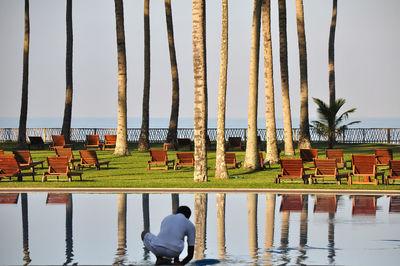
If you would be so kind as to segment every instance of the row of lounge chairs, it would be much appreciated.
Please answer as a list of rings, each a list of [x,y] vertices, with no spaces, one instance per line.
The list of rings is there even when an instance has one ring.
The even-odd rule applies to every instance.
[[[104,135],[104,142],[100,141],[100,136],[95,134],[93,135],[86,135],[86,141],[84,145],[84,149],[95,148],[101,150],[105,150],[112,149],[116,146],[116,141],[117,135]],[[72,148],[74,144],[67,144],[64,135],[52,135],[52,143],[49,147],[49,151],[57,148]],[[45,149],[46,145],[43,140],[41,136],[29,136],[29,149],[36,147],[39,149]]]

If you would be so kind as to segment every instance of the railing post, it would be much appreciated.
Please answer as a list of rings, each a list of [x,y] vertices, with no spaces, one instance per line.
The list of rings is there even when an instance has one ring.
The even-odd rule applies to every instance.
[[[390,128],[388,128],[387,131],[387,143],[390,144],[391,143],[391,139]]]
[[[47,129],[43,128],[43,137],[45,143],[46,141],[46,130]]]
[[[247,142],[247,129],[244,129],[244,141]]]

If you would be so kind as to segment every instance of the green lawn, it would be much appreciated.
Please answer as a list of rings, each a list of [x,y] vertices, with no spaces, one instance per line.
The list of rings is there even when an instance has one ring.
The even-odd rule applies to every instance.
[[[308,189],[312,188],[325,189],[369,189],[375,190],[400,189],[400,185],[392,185],[388,186],[382,185],[377,186],[369,185],[352,185],[320,184],[306,185],[298,183],[290,183],[274,184],[274,178],[280,171],[279,165],[271,165],[270,169],[255,171],[250,171],[242,168],[238,169],[231,168],[228,170],[231,177],[241,177],[222,180],[214,178],[215,158],[215,151],[209,151],[208,155],[209,177],[209,182],[203,183],[193,181],[193,167],[185,167],[177,171],[171,170],[147,170],[146,167],[149,156],[149,152],[140,152],[136,150],[136,146],[130,146],[131,156],[125,157],[119,157],[113,156],[112,151],[96,151],[100,160],[110,161],[110,166],[107,170],[106,166],[99,171],[94,168],[87,168],[83,169],[83,181],[77,181],[69,182],[65,182],[66,178],[61,177],[59,182],[50,179],[46,182],[41,182],[42,174],[45,169],[37,169],[34,183],[30,177],[24,177],[23,182],[17,182],[15,177],[10,182],[8,178],[0,180],[0,188],[258,188],[273,188]],[[365,144],[347,145],[338,145],[334,147],[344,149],[345,160],[350,160],[352,153],[357,154],[373,154],[375,148],[393,148],[394,159],[400,159],[400,145],[376,144]],[[42,150],[44,151],[30,151],[34,160],[45,160],[47,156],[55,156],[55,151]],[[6,154],[10,154],[16,143],[0,143],[0,149],[4,150]],[[319,149],[319,158],[325,158],[325,151],[326,145],[322,144],[314,144],[313,147]],[[244,161],[245,151],[235,151],[238,160]],[[82,144],[75,145],[74,154],[75,158],[79,158],[79,149],[83,148]],[[176,159],[175,151],[168,151],[168,159]],[[152,149],[161,149],[163,145],[153,145]],[[296,149],[296,154],[293,158],[299,158],[299,153]],[[282,151],[281,158],[287,158]],[[385,176],[389,172],[385,170]],[[345,172],[342,168],[340,172]]]

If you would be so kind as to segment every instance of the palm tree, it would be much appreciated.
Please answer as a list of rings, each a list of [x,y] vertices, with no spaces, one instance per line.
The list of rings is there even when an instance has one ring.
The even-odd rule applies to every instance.
[[[258,194],[257,194],[252,193],[247,194],[248,217],[248,224],[249,246],[249,251],[254,263],[257,263],[257,259],[258,241],[257,220]]]
[[[142,115],[142,120],[141,133],[139,138],[138,149],[140,151],[144,151],[149,150],[149,108],[150,86],[150,27],[149,0],[144,0],[144,85],[143,92]]]
[[[226,97],[227,79],[228,57],[228,0],[222,0],[222,21],[221,52],[220,69],[218,103],[217,140],[216,159],[216,165],[215,178],[228,179],[229,177],[225,161],[225,125]]]
[[[126,238],[127,220],[127,195],[128,194],[124,193],[122,194],[118,194],[118,246],[116,254],[116,257],[114,261],[114,265],[124,265],[124,264],[126,260],[127,242]]]
[[[195,242],[195,252],[194,256],[196,260],[203,259],[205,255],[206,245],[206,233],[207,215],[208,193],[196,193],[194,196],[194,208],[195,218],[194,216],[195,223],[194,223],[196,231]]]
[[[206,60],[206,25],[205,0],[192,0],[192,20],[193,18],[192,29],[193,55],[194,87],[194,146],[195,156],[194,181],[203,182],[208,182],[207,159],[206,139],[207,125],[207,83]]]
[[[321,100],[317,98],[313,98],[314,102],[318,105],[317,112],[319,116],[320,121],[312,121],[314,127],[319,135],[327,137],[328,145],[329,148],[333,148],[336,141],[336,135],[342,134],[349,126],[361,122],[359,121],[353,121],[347,124],[341,125],[343,121],[347,119],[351,113],[353,113],[357,108],[352,108],[337,116],[340,109],[345,103],[345,100],[341,98],[337,99],[333,105],[328,105]]]
[[[329,41],[328,53],[329,67],[329,100],[331,106],[335,103],[335,78],[334,57],[334,52],[335,32],[336,28],[337,10],[337,0],[333,0],[333,4],[332,15],[330,30]]]
[[[296,0],[297,31],[298,35],[299,56],[300,66],[300,117],[299,136],[298,149],[302,148],[307,149],[311,147],[309,124],[308,99],[308,83],[307,62],[306,39],[305,33],[304,18],[303,4],[303,0]]]
[[[29,0],[25,0],[25,11],[24,42],[23,65],[23,71],[22,92],[21,101],[20,118],[19,122],[18,141],[18,148],[23,148],[27,147],[26,140],[26,129],[27,119],[28,97],[28,85],[29,63],[29,50],[30,28],[29,3]]]
[[[284,125],[284,146],[286,155],[294,155],[293,138],[292,130],[291,113],[289,93],[289,79],[288,70],[287,47],[287,43],[286,20],[286,0],[278,0],[279,10],[279,25],[280,47],[280,60],[281,76],[282,98],[283,111]]]
[[[265,92],[265,103],[267,139],[266,156],[266,160],[268,160],[272,163],[277,163],[279,159],[276,131],[275,108],[274,94],[273,73],[272,47],[271,32],[271,15],[270,0],[262,0],[262,20],[264,61],[264,70]]]
[[[172,95],[171,112],[168,132],[166,141],[174,144],[177,140],[177,134],[179,111],[179,80],[177,63],[176,56],[174,39],[173,24],[172,15],[171,0],[165,0],[165,4],[166,20],[168,36],[169,49],[171,69],[172,83]]]
[[[64,115],[61,134],[65,136],[66,143],[70,143],[70,136],[72,113],[72,109],[73,87],[73,35],[72,12],[72,0],[67,0],[66,5],[66,95],[65,100]]]
[[[225,213],[226,197],[226,193],[217,193],[216,196],[217,221],[217,235],[218,251],[219,259],[223,260],[224,258],[225,260],[226,252],[226,247],[225,226]]]
[[[118,61],[118,119],[117,138],[115,150],[113,155],[124,156],[129,155],[127,140],[127,80],[126,59],[125,40],[124,25],[123,4],[123,0],[114,0],[115,4],[116,26],[117,43]]]
[[[248,134],[246,146],[246,152],[245,157],[244,168],[251,169],[259,169],[260,165],[258,153],[257,136],[257,113],[258,91],[259,50],[260,42],[260,31],[261,9],[261,0],[254,0],[252,29],[251,48],[250,68],[249,89],[248,119]]]

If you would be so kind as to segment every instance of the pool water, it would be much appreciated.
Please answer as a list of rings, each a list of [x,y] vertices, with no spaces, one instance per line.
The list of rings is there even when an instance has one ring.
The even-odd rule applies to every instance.
[[[44,264],[48,265],[75,264],[154,265],[155,256],[145,249],[140,238],[141,232],[145,229],[157,234],[162,220],[180,205],[188,205],[192,211],[190,219],[196,226],[195,258],[191,261],[208,258],[221,260],[219,265],[274,265],[281,264],[398,265],[400,258],[400,197],[393,196],[329,195],[292,194],[282,195],[269,193],[265,194],[218,193],[172,194],[86,194],[21,193],[17,194],[0,194],[0,265]],[[186,247],[181,255],[181,259],[186,256]]]

